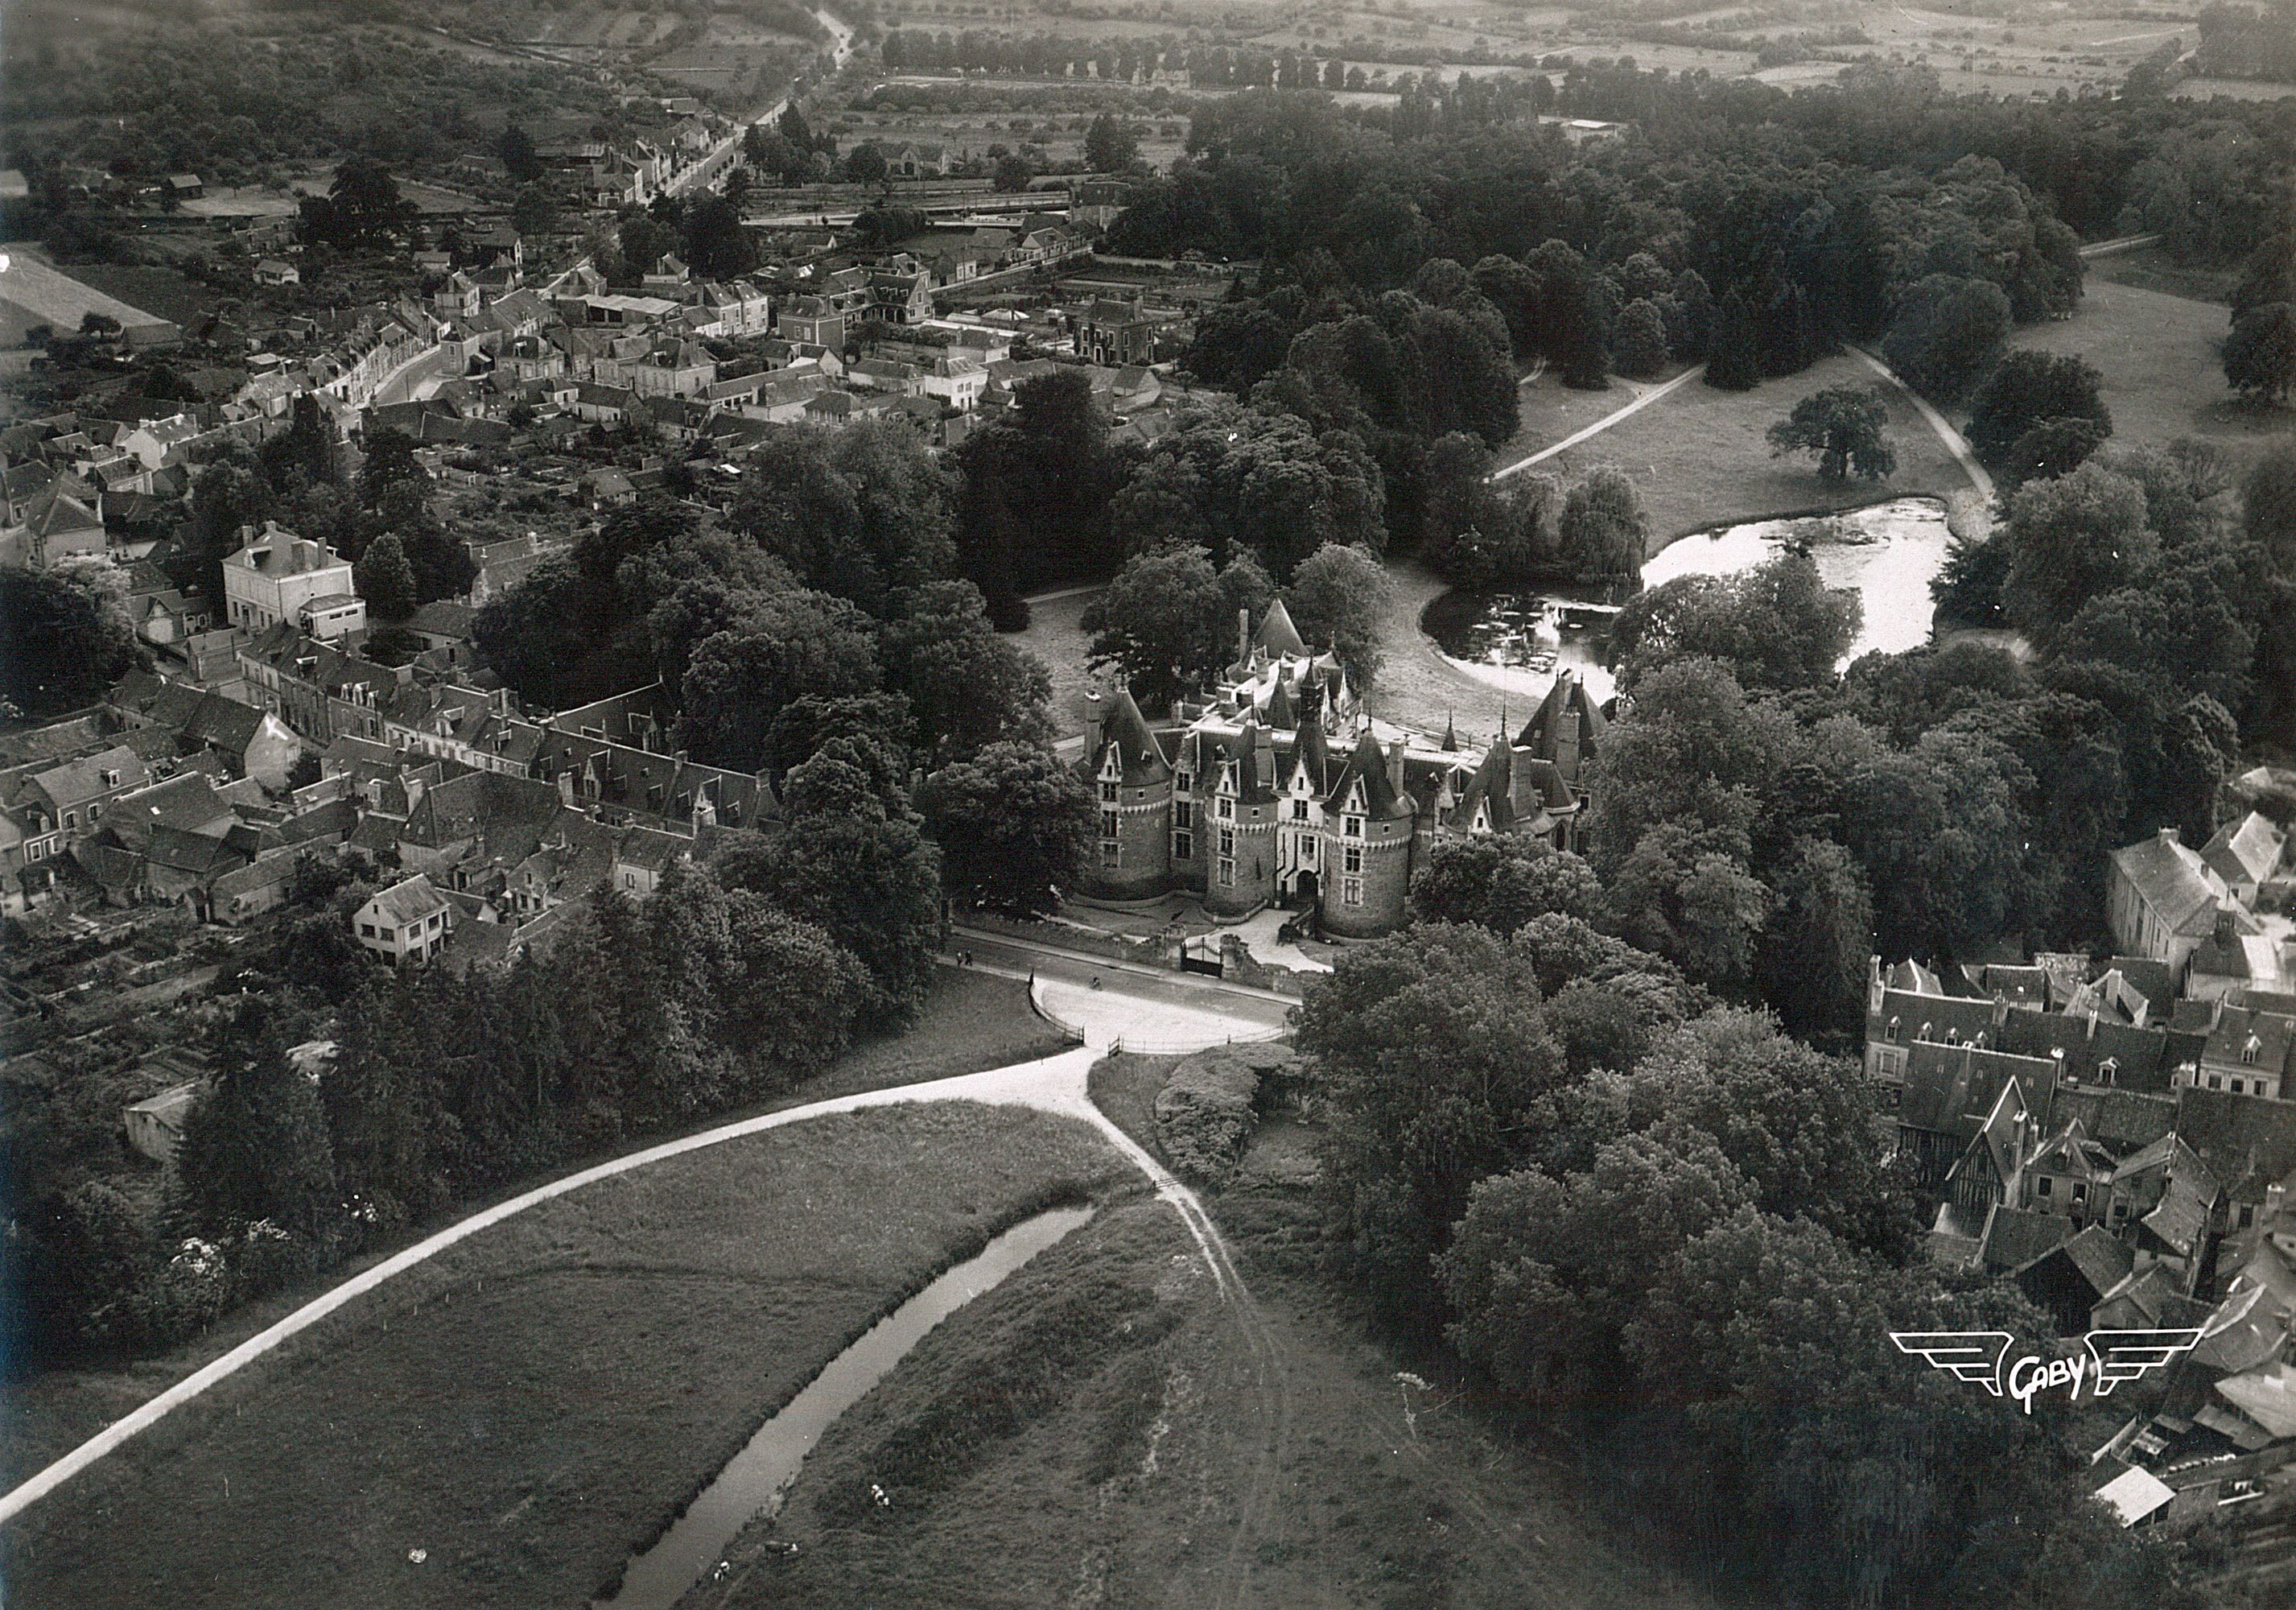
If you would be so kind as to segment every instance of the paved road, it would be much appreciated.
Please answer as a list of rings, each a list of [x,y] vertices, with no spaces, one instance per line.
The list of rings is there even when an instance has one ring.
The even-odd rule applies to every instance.
[[[1564,439],[1493,472],[1489,479],[1496,481],[1530,467],[1603,431],[1666,396],[1702,372],[1702,367],[1693,367],[1667,382],[1645,391],[1622,407]]]
[[[1286,1032],[1292,998],[1221,979],[1125,962],[1046,943],[1020,940],[958,924],[955,942],[972,953],[974,966],[1031,982],[1033,1004],[1051,1021],[1082,1036],[1094,1048],[1178,1053],[1234,1041],[1270,1040]]]
[[[1179,1212],[1247,1332],[1258,1368],[1280,1374],[1281,1365],[1218,1232],[1198,1199],[1102,1113],[1086,1095],[1086,1073],[1125,1025],[1160,1022],[1216,1044],[1223,1037],[1265,1039],[1283,998],[1211,978],[1160,972],[985,934],[965,940],[981,965],[999,971],[1034,970],[1048,985],[1084,996],[1086,1045],[1049,1057],[980,1073],[840,1097],[736,1121],[667,1142],[561,1177],[459,1220],[340,1284],[195,1371],[0,1498],[0,1524],[8,1521],[159,1421],[337,1310],[461,1242],[533,1207],[586,1186],[704,1148],[819,1116],[871,1107],[940,1099],[1024,1105],[1089,1122],[1151,1179],[1158,1195]],[[1096,971],[1104,982],[1101,992],[1078,986]]]
[[[714,180],[728,169],[747,129],[740,128],[717,145],[706,155],[664,184],[664,193],[677,197],[704,180]],[[851,53],[854,29],[825,10],[816,8],[813,14],[832,35],[831,72],[842,66]],[[768,124],[786,109],[791,97],[787,95],[749,121],[754,124]]]

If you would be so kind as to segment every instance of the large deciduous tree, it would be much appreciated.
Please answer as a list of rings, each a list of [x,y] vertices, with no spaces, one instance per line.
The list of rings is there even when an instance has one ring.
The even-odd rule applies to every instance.
[[[1352,683],[1360,690],[1373,684],[1383,658],[1386,619],[1393,596],[1393,584],[1378,559],[1365,550],[1349,545],[1327,544],[1300,562],[1284,595],[1291,617],[1306,643],[1316,649],[1328,649],[1339,658]]]
[[[1128,563],[1107,590],[1086,609],[1081,625],[1092,637],[1092,663],[1119,671],[1140,698],[1160,706],[1209,683],[1235,653],[1238,610],[1263,611],[1273,591],[1265,573],[1247,557],[1238,557],[1217,572],[1201,547],[1180,546],[1144,553]]]
[[[1886,438],[1887,407],[1878,388],[1829,387],[1798,401],[1786,419],[1771,426],[1767,437],[1775,457],[1802,451],[1817,456],[1820,478],[1839,484],[1853,474],[1865,481],[1881,481],[1896,471],[1896,456]]]
[[[1096,829],[1093,794],[1079,776],[1048,748],[1037,744],[998,743],[983,749],[973,759],[949,764],[924,779],[918,806],[941,850],[943,887],[952,898],[1015,916],[1037,916],[1056,908],[1061,891],[1077,887]]]

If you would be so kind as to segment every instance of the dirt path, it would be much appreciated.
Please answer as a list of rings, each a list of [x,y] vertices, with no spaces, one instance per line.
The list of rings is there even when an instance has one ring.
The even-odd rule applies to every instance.
[[[1670,380],[1645,390],[1620,408],[1582,429],[1529,456],[1494,472],[1489,480],[1501,480],[1555,456],[1602,432],[1668,395],[1703,372],[1702,366],[1690,369]]]

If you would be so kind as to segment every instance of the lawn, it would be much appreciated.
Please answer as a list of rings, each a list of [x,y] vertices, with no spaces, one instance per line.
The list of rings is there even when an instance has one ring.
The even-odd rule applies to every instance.
[[[2205,303],[2227,304],[2241,275],[2238,268],[2182,264],[2157,247],[2142,247],[2087,259],[2087,283],[2092,299],[2100,283],[2135,287]]]
[[[1504,467],[1543,449],[1632,403],[1640,395],[1679,372],[1671,366],[1658,382],[1639,382],[1614,376],[1603,391],[1565,388],[1552,367],[1521,385],[1518,391],[1519,429],[1507,442],[1492,452],[1494,467]]]
[[[319,1604],[471,1606],[579,1603],[605,1588],[771,1412],[858,1334],[940,1270],[1057,1195],[1122,1185],[1130,1170],[1084,1125],[1018,1110],[952,1105],[838,1115],[709,1148],[554,1200],[461,1245],[316,1327],[144,1434],[15,1523],[6,1540],[11,1596],[28,1605],[304,1606]]]
[[[2241,468],[2276,439],[2284,441],[2296,425],[2296,410],[2254,408],[2241,402],[2226,384],[2219,350],[2229,324],[2225,306],[2111,281],[2091,280],[2080,312],[2071,320],[2030,326],[2016,333],[2016,343],[2055,353],[2079,354],[2101,372],[2114,427],[2112,446],[2163,445],[2182,436],[2213,443]]]
[[[1099,676],[1086,663],[1090,644],[1080,626],[1082,615],[1102,589],[1095,587],[1061,590],[1064,595],[1030,603],[1030,626],[1012,638],[1018,645],[1039,656],[1051,674],[1053,694],[1051,708],[1056,735],[1067,738],[1086,730],[1084,693],[1099,684]]]
[[[1546,1450],[1490,1434],[1446,1384],[1406,1395],[1392,1359],[1365,1341],[1295,1256],[1279,1255],[1312,1220],[1299,1126],[1281,1120],[1265,1128],[1234,1187],[1210,1205],[1233,1236],[1255,1293],[1253,1350],[1170,1209],[1150,1201],[1113,1207],[945,1322],[824,1437],[775,1520],[752,1527],[730,1552],[730,1573],[687,1600],[688,1610],[939,1610],[945,1606],[1201,1605],[1225,1601],[1247,1606],[1708,1606],[1698,1591],[1634,1554],[1576,1493],[1580,1482]],[[1093,1093],[1121,1122],[1127,1090],[1148,1100],[1167,1059],[1124,1058],[1095,1070]],[[1259,1517],[1243,1549],[1233,1548],[1239,1514]]]
[[[1901,394],[1889,394],[1890,434],[1898,469],[1887,481],[1833,486],[1820,481],[1808,457],[1774,458],[1764,436],[1803,397],[1831,385],[1875,386],[1882,382],[1857,357],[1845,354],[1824,359],[1801,374],[1767,381],[1748,392],[1722,391],[1695,379],[1612,428],[1536,467],[1570,481],[1601,463],[1617,465],[1637,485],[1648,516],[1653,553],[1676,538],[1715,525],[1781,514],[1824,512],[1907,495],[1950,496],[1969,487],[1966,477]]]
[[[932,993],[910,1029],[862,1041],[819,1075],[779,1099],[698,1122],[696,1129],[841,1094],[931,1080],[1013,1064],[1067,1049],[1070,1042],[1033,1014],[1024,984],[985,973],[938,968]],[[60,1457],[111,1422],[314,1296],[400,1248],[395,1244],[233,1314],[199,1343],[161,1357],[102,1368],[57,1369],[11,1386],[0,1412],[0,1453],[11,1483]],[[491,1197],[461,1203],[456,1216],[487,1206]],[[505,1188],[499,1195],[514,1195],[536,1183],[529,1179]],[[650,1134],[631,1146],[652,1145],[668,1136]],[[405,1238],[409,1243],[438,1227],[427,1224]],[[568,1170],[600,1160],[588,1157]]]

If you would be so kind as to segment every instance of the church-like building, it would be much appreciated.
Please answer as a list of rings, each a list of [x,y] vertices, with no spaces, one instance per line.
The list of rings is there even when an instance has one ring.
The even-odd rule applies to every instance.
[[[1164,727],[1152,727],[1121,685],[1103,698],[1079,767],[1099,799],[1099,843],[1084,892],[1103,899],[1146,899],[1180,889],[1201,892],[1214,914],[1241,918],[1271,904],[1316,911],[1324,931],[1340,937],[1373,937],[1402,923],[1410,880],[1444,834],[1523,833],[1572,849],[1587,800],[1584,770],[1603,743],[1608,722],[1575,674],[1565,672],[1515,740],[1471,749],[1448,730],[1438,740],[1372,721],[1335,657],[1309,652],[1279,599],[1254,634],[1240,620],[1238,661],[1205,701],[1178,702]]]

